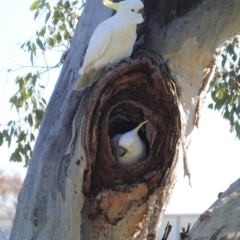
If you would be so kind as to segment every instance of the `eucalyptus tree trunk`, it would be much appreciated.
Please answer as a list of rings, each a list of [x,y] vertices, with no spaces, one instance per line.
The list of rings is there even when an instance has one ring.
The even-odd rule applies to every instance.
[[[216,48],[240,31],[240,1],[208,0],[182,0],[178,1],[150,0],[144,2],[145,22],[138,29],[138,43],[133,54],[133,63],[120,63],[120,72],[104,70],[93,85],[80,92],[74,91],[73,87],[78,77],[78,70],[91,34],[100,22],[111,16],[112,12],[104,7],[100,0],[87,1],[54,91],[48,105],[34,149],[31,162],[19,199],[11,236],[11,240],[26,239],[61,239],[65,240],[88,239],[157,239],[160,222],[169,200],[177,177],[177,162],[186,159],[191,134],[198,120],[201,107],[211,78],[214,74]],[[130,130],[143,120],[150,120],[141,133],[147,147],[147,158],[143,162],[126,169],[118,169],[112,153],[110,139],[113,134]],[[186,174],[190,174],[185,160]]]
[[[193,239],[191,240],[197,239],[201,240],[202,239],[208,239],[212,240],[216,239],[227,240],[236,240],[240,239],[240,216],[239,212],[240,200],[240,178],[238,180],[231,184],[229,188],[223,193],[221,193],[218,199],[210,208],[200,215],[198,221],[194,225],[191,230],[186,239]]]

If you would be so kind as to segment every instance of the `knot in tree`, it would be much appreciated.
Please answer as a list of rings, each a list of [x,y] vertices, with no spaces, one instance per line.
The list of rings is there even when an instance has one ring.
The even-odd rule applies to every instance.
[[[119,71],[113,70],[103,72],[91,88],[87,89],[81,104],[82,114],[81,134],[87,165],[84,176],[83,192],[87,201],[87,214],[95,229],[100,222],[110,226],[118,225],[125,221],[130,221],[129,231],[137,231],[131,227],[138,223],[140,215],[147,215],[150,210],[149,202],[152,197],[156,198],[151,207],[157,212],[160,202],[166,201],[167,195],[158,193],[166,189],[170,171],[175,164],[178,146],[181,133],[180,113],[178,108],[177,93],[170,71],[160,56],[153,53],[147,55],[143,53],[134,56],[133,63],[120,63]],[[145,120],[149,121],[139,131],[140,137],[146,145],[146,159],[139,163],[125,168],[119,167],[113,154],[113,147],[110,139],[116,134],[121,134],[131,130]],[[159,218],[152,218],[148,224],[155,225]],[[132,212],[139,207],[140,211]]]

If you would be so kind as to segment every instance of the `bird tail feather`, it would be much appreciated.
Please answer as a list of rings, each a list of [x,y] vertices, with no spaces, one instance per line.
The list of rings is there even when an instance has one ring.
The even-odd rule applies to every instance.
[[[85,74],[87,73],[83,73],[75,85],[74,89],[77,90],[81,90],[88,86],[89,86],[95,81],[97,76],[99,72],[97,71],[91,71],[91,73]]]

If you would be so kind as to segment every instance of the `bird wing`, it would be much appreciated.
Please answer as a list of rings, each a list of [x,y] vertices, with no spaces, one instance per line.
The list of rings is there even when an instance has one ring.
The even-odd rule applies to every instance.
[[[80,71],[81,74],[94,62],[99,59],[104,55],[104,53],[109,45],[111,41],[113,33],[113,29],[111,26],[110,22],[104,21],[106,22],[101,23],[95,30],[90,40],[87,50],[84,62],[82,67]]]
[[[118,161],[118,160],[120,156],[119,150],[119,146],[118,144],[120,139],[122,135],[123,134],[117,134],[112,137],[110,142],[112,147],[113,152],[113,156],[114,155],[116,160]]]
[[[117,134],[115,135],[110,139],[115,142],[116,142],[117,146],[118,144],[120,139],[122,135],[123,134]]]

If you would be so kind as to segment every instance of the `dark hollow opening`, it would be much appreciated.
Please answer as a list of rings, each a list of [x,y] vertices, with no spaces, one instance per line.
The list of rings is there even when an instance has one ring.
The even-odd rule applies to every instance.
[[[132,130],[138,126],[143,120],[138,122],[134,122],[130,120],[128,121],[124,121],[116,119],[116,122],[114,122],[110,125],[109,126],[108,131],[108,135],[110,139],[115,135],[118,134],[123,134],[127,132]],[[148,155],[150,150],[150,145],[148,140],[146,136],[146,125],[142,126],[138,132],[139,137],[142,139],[145,144],[146,148],[146,159]],[[147,122],[146,124],[148,124]]]
[[[110,113],[109,117],[108,126],[108,135],[110,139],[115,135],[118,134],[122,134],[132,130],[138,126],[138,125],[144,121],[150,119],[144,119],[144,114],[141,108],[137,107],[131,103],[130,102],[127,102],[120,104],[113,108]],[[147,123],[139,129],[138,134],[140,138],[144,141],[146,148],[146,157],[147,159],[150,149],[150,145],[149,141],[146,136],[146,127],[148,123]]]
[[[133,186],[140,183],[146,183],[149,189],[148,194],[156,188],[164,184],[163,179],[166,178],[175,155],[175,147],[177,146],[180,133],[180,121],[178,107],[174,89],[169,81],[170,77],[164,73],[164,76],[159,72],[158,67],[152,66],[153,62],[143,59],[133,65],[128,66],[121,71],[121,76],[116,72],[116,76],[109,73],[100,82],[99,87],[95,87],[92,91],[95,100],[94,104],[90,104],[91,111],[89,111],[92,121],[86,130],[87,140],[90,132],[89,144],[86,143],[89,160],[89,169],[91,166],[91,173],[87,175],[91,184],[84,187],[85,194],[89,194],[95,196],[103,189],[112,189],[115,191],[126,191]],[[138,132],[140,137],[146,145],[147,155],[145,160],[127,169],[118,167],[117,163],[112,153],[116,146],[109,140],[116,134],[122,134],[133,129],[146,120],[150,121],[140,128]]]

